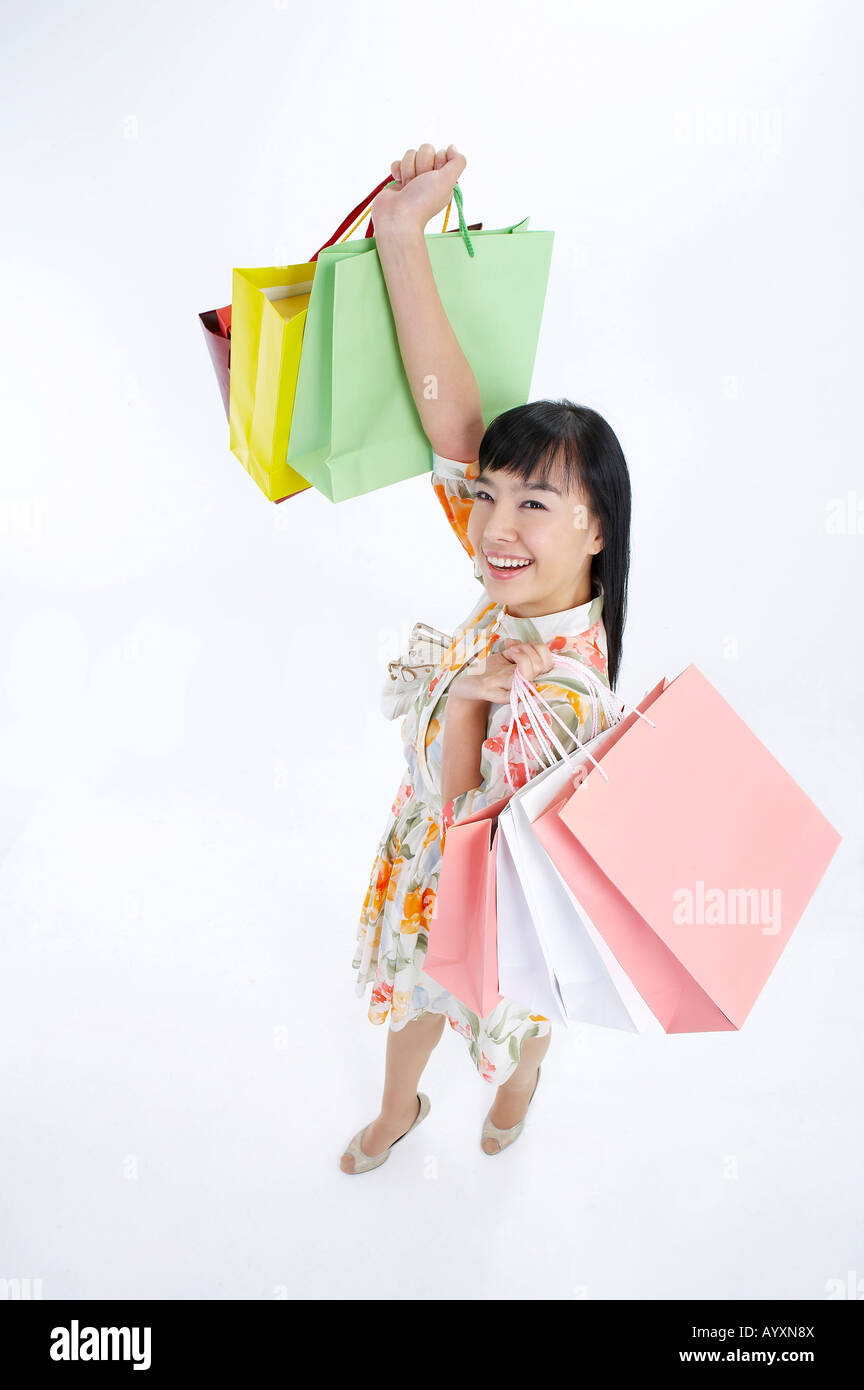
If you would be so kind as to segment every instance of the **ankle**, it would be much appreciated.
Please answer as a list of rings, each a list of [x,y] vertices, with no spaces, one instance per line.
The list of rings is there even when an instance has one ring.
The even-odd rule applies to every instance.
[[[533,1089],[537,1080],[539,1068],[527,1076],[523,1077],[512,1076],[509,1080],[501,1085],[498,1089],[506,1094],[515,1094],[530,1093]]]
[[[420,1106],[419,1097],[416,1093],[409,1098],[396,1101],[388,1101],[382,1104],[379,1118],[386,1123],[398,1123],[408,1119],[413,1119],[416,1115]]]

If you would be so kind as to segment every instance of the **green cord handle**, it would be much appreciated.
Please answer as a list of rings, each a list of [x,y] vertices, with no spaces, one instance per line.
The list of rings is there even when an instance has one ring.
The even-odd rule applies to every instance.
[[[475,255],[463,213],[463,203],[461,190],[457,181],[454,185],[453,191],[453,195],[456,201],[459,221],[460,232],[465,242],[470,257]]]
[[[457,181],[454,185],[453,190],[453,196],[456,202],[459,224],[459,229],[465,243],[469,256],[473,258],[475,254],[468,231],[467,225],[464,217],[463,208],[462,192]],[[387,186],[401,186],[397,180],[394,179],[389,182]]]

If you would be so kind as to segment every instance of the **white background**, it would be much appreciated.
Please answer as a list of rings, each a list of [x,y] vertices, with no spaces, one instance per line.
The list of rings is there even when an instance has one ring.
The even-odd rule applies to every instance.
[[[282,3],[18,4],[2,11],[2,625],[0,629],[0,1045],[4,1123],[0,1277],[41,1279],[43,1297],[475,1299],[826,1298],[862,1279],[860,1065],[862,873],[861,446],[861,210],[856,65],[864,24],[853,3],[501,3],[327,7]],[[492,1093],[449,1028],[424,1075],[430,1119],[359,1185],[337,1168],[346,1140],[378,1111],[386,1031],[369,1023],[351,971],[356,924],[378,838],[402,773],[399,731],[377,708],[386,662],[418,618],[448,630],[476,603],[478,584],[424,477],[335,506],[312,489],[278,507],[268,503],[233,456],[197,313],[230,300],[232,267],[305,260],[406,149],[426,141],[463,150],[466,220],[555,230],[551,276],[531,398],[566,396],[606,415],[627,455],[634,493],[630,610],[619,689],[628,700],[695,661],[845,837],[830,869],[740,1034],[665,1036],[557,1029],[523,1139],[491,1164],[478,1143]]]

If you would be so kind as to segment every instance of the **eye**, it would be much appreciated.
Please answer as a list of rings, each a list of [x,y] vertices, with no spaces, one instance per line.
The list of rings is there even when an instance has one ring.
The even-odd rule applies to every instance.
[[[480,500],[484,499],[493,500],[490,495],[482,489],[480,489],[470,494],[473,500]],[[536,507],[542,510],[547,510],[546,507],[535,499],[528,499],[521,505]]]

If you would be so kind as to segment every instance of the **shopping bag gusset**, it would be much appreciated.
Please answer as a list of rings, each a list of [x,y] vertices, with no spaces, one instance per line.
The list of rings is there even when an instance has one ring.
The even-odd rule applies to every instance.
[[[207,348],[211,359],[225,412],[226,420],[230,418],[229,412],[230,372],[230,323],[231,305],[222,308],[204,311],[199,314]]]
[[[601,734],[570,760],[539,773],[511,797],[505,812],[499,817],[498,890],[498,956],[499,984],[502,994],[564,1026],[585,1023],[628,1031],[639,1031],[624,1000],[620,972],[610,968],[609,953],[587,919],[579,911],[566,884],[531,829],[531,822],[559,793],[563,782],[572,782],[573,767],[588,750],[596,754],[605,735]]]
[[[576,744],[575,750],[563,748],[551,725],[553,711],[529,682],[515,681],[511,697],[514,713],[522,706],[530,734],[523,733],[524,720],[511,719],[505,738],[505,759],[514,729],[522,745],[533,735],[540,759],[552,757],[554,761],[513,793],[499,819],[499,831],[508,850],[519,893],[501,884],[500,867],[508,862],[499,849],[498,940],[499,986],[503,994],[563,1025],[586,1023],[629,1031],[640,1031],[631,1014],[644,1018],[645,1008],[593,926],[579,911],[565,882],[532,832],[532,823],[574,780],[574,775],[597,760],[617,735],[624,706],[592,666],[557,653],[554,664],[562,684],[571,685],[591,702],[591,737],[583,744],[561,720],[567,738]],[[638,717],[646,701],[635,707],[633,717]],[[606,728],[600,727],[601,710]]]
[[[505,798],[451,826],[447,830],[435,901],[429,924],[427,949],[422,969],[481,1018],[488,1016],[500,1001],[497,972],[496,894],[498,836],[496,818],[507,802]]]

